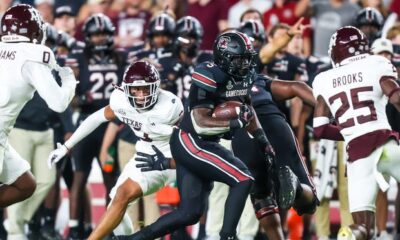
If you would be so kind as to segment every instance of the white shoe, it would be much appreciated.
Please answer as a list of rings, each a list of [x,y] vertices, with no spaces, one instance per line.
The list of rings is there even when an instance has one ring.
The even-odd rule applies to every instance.
[[[26,236],[23,234],[8,234],[7,239],[8,240],[28,240]]]
[[[350,228],[346,226],[345,227],[341,227],[337,235],[337,240],[356,240]]]

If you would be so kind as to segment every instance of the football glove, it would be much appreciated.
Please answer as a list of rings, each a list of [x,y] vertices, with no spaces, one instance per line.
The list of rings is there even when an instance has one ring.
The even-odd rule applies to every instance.
[[[254,116],[254,114],[251,108],[247,105],[244,104],[240,106],[240,111],[238,115],[238,118],[230,121],[230,127],[231,129],[242,128],[246,127]]]
[[[62,159],[68,152],[68,148],[64,145],[60,143],[57,143],[57,149],[53,150],[50,154],[47,161],[49,169],[51,169],[54,165],[56,163]]]
[[[170,169],[171,163],[170,164],[171,158],[166,158],[163,154],[158,148],[153,145],[152,144],[152,148],[156,154],[152,154],[154,155],[138,152],[137,156],[134,161],[141,162],[141,163],[136,164],[136,167],[141,169],[142,172],[153,171],[160,171],[168,169]]]

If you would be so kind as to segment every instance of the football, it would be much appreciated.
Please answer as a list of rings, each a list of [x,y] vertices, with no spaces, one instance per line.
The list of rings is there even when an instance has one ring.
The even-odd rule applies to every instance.
[[[212,116],[215,118],[217,118],[223,120],[227,120],[234,119],[238,117],[240,111],[240,107],[242,104],[241,102],[235,101],[227,101],[216,106],[214,109]]]

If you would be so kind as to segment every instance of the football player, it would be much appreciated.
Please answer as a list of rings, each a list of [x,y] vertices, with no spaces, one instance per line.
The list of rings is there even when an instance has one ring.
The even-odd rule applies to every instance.
[[[200,46],[203,36],[203,28],[200,22],[196,18],[189,16],[185,16],[178,20],[176,25],[174,37],[173,54],[171,57],[163,57],[157,60],[162,66],[160,74],[166,78],[162,83],[162,88],[172,92],[182,99],[184,103],[188,96],[192,80],[191,79],[191,74],[193,73],[195,65],[212,59],[212,52],[200,50]]]
[[[387,190],[388,185],[381,174],[387,174],[400,181],[400,148],[398,142],[398,134],[391,129],[386,116],[385,107],[388,101],[400,111],[400,87],[396,82],[397,72],[394,66],[384,56],[370,55],[367,36],[355,27],[346,26],[336,31],[331,38],[329,48],[329,54],[331,58],[333,69],[318,74],[313,83],[313,90],[317,103],[314,113],[314,132],[317,137],[333,140],[344,140],[348,154],[347,169],[349,201],[349,207],[355,224],[341,228],[338,234],[338,239],[370,239],[374,238],[375,218],[375,203],[378,189]],[[328,118],[334,117],[336,125],[332,124]]]
[[[115,29],[110,19],[106,15],[100,14],[95,14],[88,18],[84,24],[82,29],[85,39],[85,48],[74,49],[66,60],[66,65],[73,67],[81,83],[77,89],[77,103],[80,113],[78,120],[78,125],[83,121],[91,114],[104,107],[108,104],[110,97],[115,85],[120,83],[126,64],[126,58],[125,53],[114,48],[113,36]],[[102,140],[107,124],[105,123],[98,128],[75,147],[72,153],[72,158],[74,169],[73,183],[70,194],[70,219],[69,224],[70,230],[69,235],[73,238],[82,237],[82,228],[83,224],[79,224],[84,206],[83,197],[88,177],[91,171],[92,161],[94,157],[98,158]],[[116,180],[114,175],[103,172],[103,179],[108,193],[110,191],[114,181]]]
[[[169,92],[159,89],[160,81],[159,73],[153,65],[143,60],[130,65],[124,74],[122,86],[114,90],[109,100],[109,104],[87,117],[69,139],[50,154],[49,161],[51,165],[60,160],[67,152],[104,123],[116,118],[128,125],[139,139],[136,146],[137,153],[126,166],[120,176],[110,195],[112,200],[105,214],[96,228],[89,237],[89,239],[102,239],[112,232],[120,223],[123,218],[121,226],[122,232],[119,234],[128,234],[133,232],[129,217],[124,214],[129,203],[141,197],[155,192],[166,184],[174,182],[176,178],[175,170],[142,172],[136,166],[135,157],[162,151],[167,157],[171,157],[169,141],[174,125],[178,123],[183,113],[183,107],[179,98]],[[169,167],[164,165],[164,169]]]
[[[300,215],[304,213],[312,213],[315,211],[318,201],[315,195],[315,188],[302,156],[295,136],[284,115],[277,106],[276,101],[280,101],[290,99],[297,96],[309,105],[313,106],[315,103],[311,90],[304,82],[296,81],[282,81],[278,80],[274,81],[268,77],[260,75],[257,79],[251,91],[252,101],[253,107],[267,136],[276,152],[275,170],[266,172],[265,162],[261,161],[262,155],[254,141],[243,131],[237,131],[232,141],[232,147],[235,154],[246,163],[255,178],[255,182],[250,194],[257,217],[270,239],[283,239],[278,212],[278,202],[280,209],[288,209],[293,205]],[[260,22],[251,20],[243,22],[239,30],[244,31],[252,39],[256,49],[260,49],[264,42],[262,26]],[[305,26],[302,25],[295,25],[287,30],[291,33],[297,30],[296,35],[297,37]],[[272,180],[278,181],[274,184]]]
[[[357,14],[355,18],[355,27],[359,28],[367,37],[369,42],[370,47],[371,46],[373,42],[377,39],[381,37],[382,33],[382,29],[384,24],[384,20],[382,15],[377,9],[369,7],[368,7],[361,9]]]
[[[266,42],[264,26],[263,25],[260,21],[256,20],[245,20],[247,21],[243,21],[238,29],[238,31],[244,33],[249,37],[253,44],[254,49],[258,52],[259,52]],[[261,59],[258,57],[256,60],[257,65],[256,69],[258,73],[262,73],[265,66],[261,63]]]
[[[147,45],[149,45],[149,49],[144,45],[140,45],[132,47],[128,52],[128,56],[130,63],[141,59],[145,59],[152,62],[157,67],[161,69],[158,63],[158,59],[162,57],[167,57],[172,56],[172,50],[173,38],[176,24],[175,19],[166,12],[162,12],[149,21],[149,25],[147,31]],[[164,77],[160,72],[162,80]]]
[[[218,142],[222,135],[229,137],[231,131],[248,127],[249,131],[257,140],[265,154],[263,160],[271,163],[274,156],[273,150],[252,109],[249,94],[256,76],[254,69],[255,65],[254,58],[257,54],[254,50],[250,40],[245,34],[235,31],[229,31],[218,36],[215,42],[213,51],[214,61],[199,64],[192,75],[192,83],[184,116],[179,128],[174,129],[171,139],[171,150],[176,163],[178,188],[180,192],[181,201],[177,210],[163,216],[156,222],[144,228],[140,231],[128,237],[120,237],[124,239],[154,239],[180,227],[192,224],[198,221],[205,209],[208,195],[212,188],[213,181],[223,182],[231,187],[225,204],[225,210],[223,224],[220,234],[220,239],[236,239],[236,227],[252,184],[253,178],[244,163],[234,156],[232,152],[221,146]],[[243,102],[237,119],[225,120],[212,117],[213,110],[217,105],[230,100]],[[166,159],[158,154],[157,159]]]
[[[45,27],[39,12],[30,5],[18,4],[8,9],[4,14],[1,20],[0,65],[1,85],[0,96],[0,180],[2,184],[0,188],[0,207],[2,208],[23,200],[31,196],[35,190],[36,186],[35,180],[30,172],[30,165],[18,155],[16,151],[8,144],[8,136],[15,123],[17,116],[26,103],[33,97],[35,90],[43,98],[51,109],[57,112],[63,112],[68,106],[73,97],[77,82],[70,68],[62,68],[57,65],[53,52],[47,47],[43,45],[45,41]],[[61,79],[61,88],[57,83],[52,74],[52,70],[57,71]]]

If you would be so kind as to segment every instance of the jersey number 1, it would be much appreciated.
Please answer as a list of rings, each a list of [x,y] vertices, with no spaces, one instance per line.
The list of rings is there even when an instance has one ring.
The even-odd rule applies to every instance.
[[[329,104],[332,105],[338,99],[341,103],[340,107],[337,110],[335,114],[335,118],[340,126],[340,127],[345,128],[351,127],[355,125],[355,118],[359,124],[377,120],[376,110],[374,106],[374,102],[371,100],[364,100],[360,101],[358,94],[362,92],[368,92],[373,91],[373,86],[363,87],[355,88],[350,90],[350,96],[347,95],[346,92],[340,92],[329,98]],[[350,100],[354,110],[366,107],[370,109],[370,114],[366,115],[362,115],[358,116],[354,118],[350,118],[346,120],[339,121],[339,118],[342,117],[345,112],[350,109]]]

